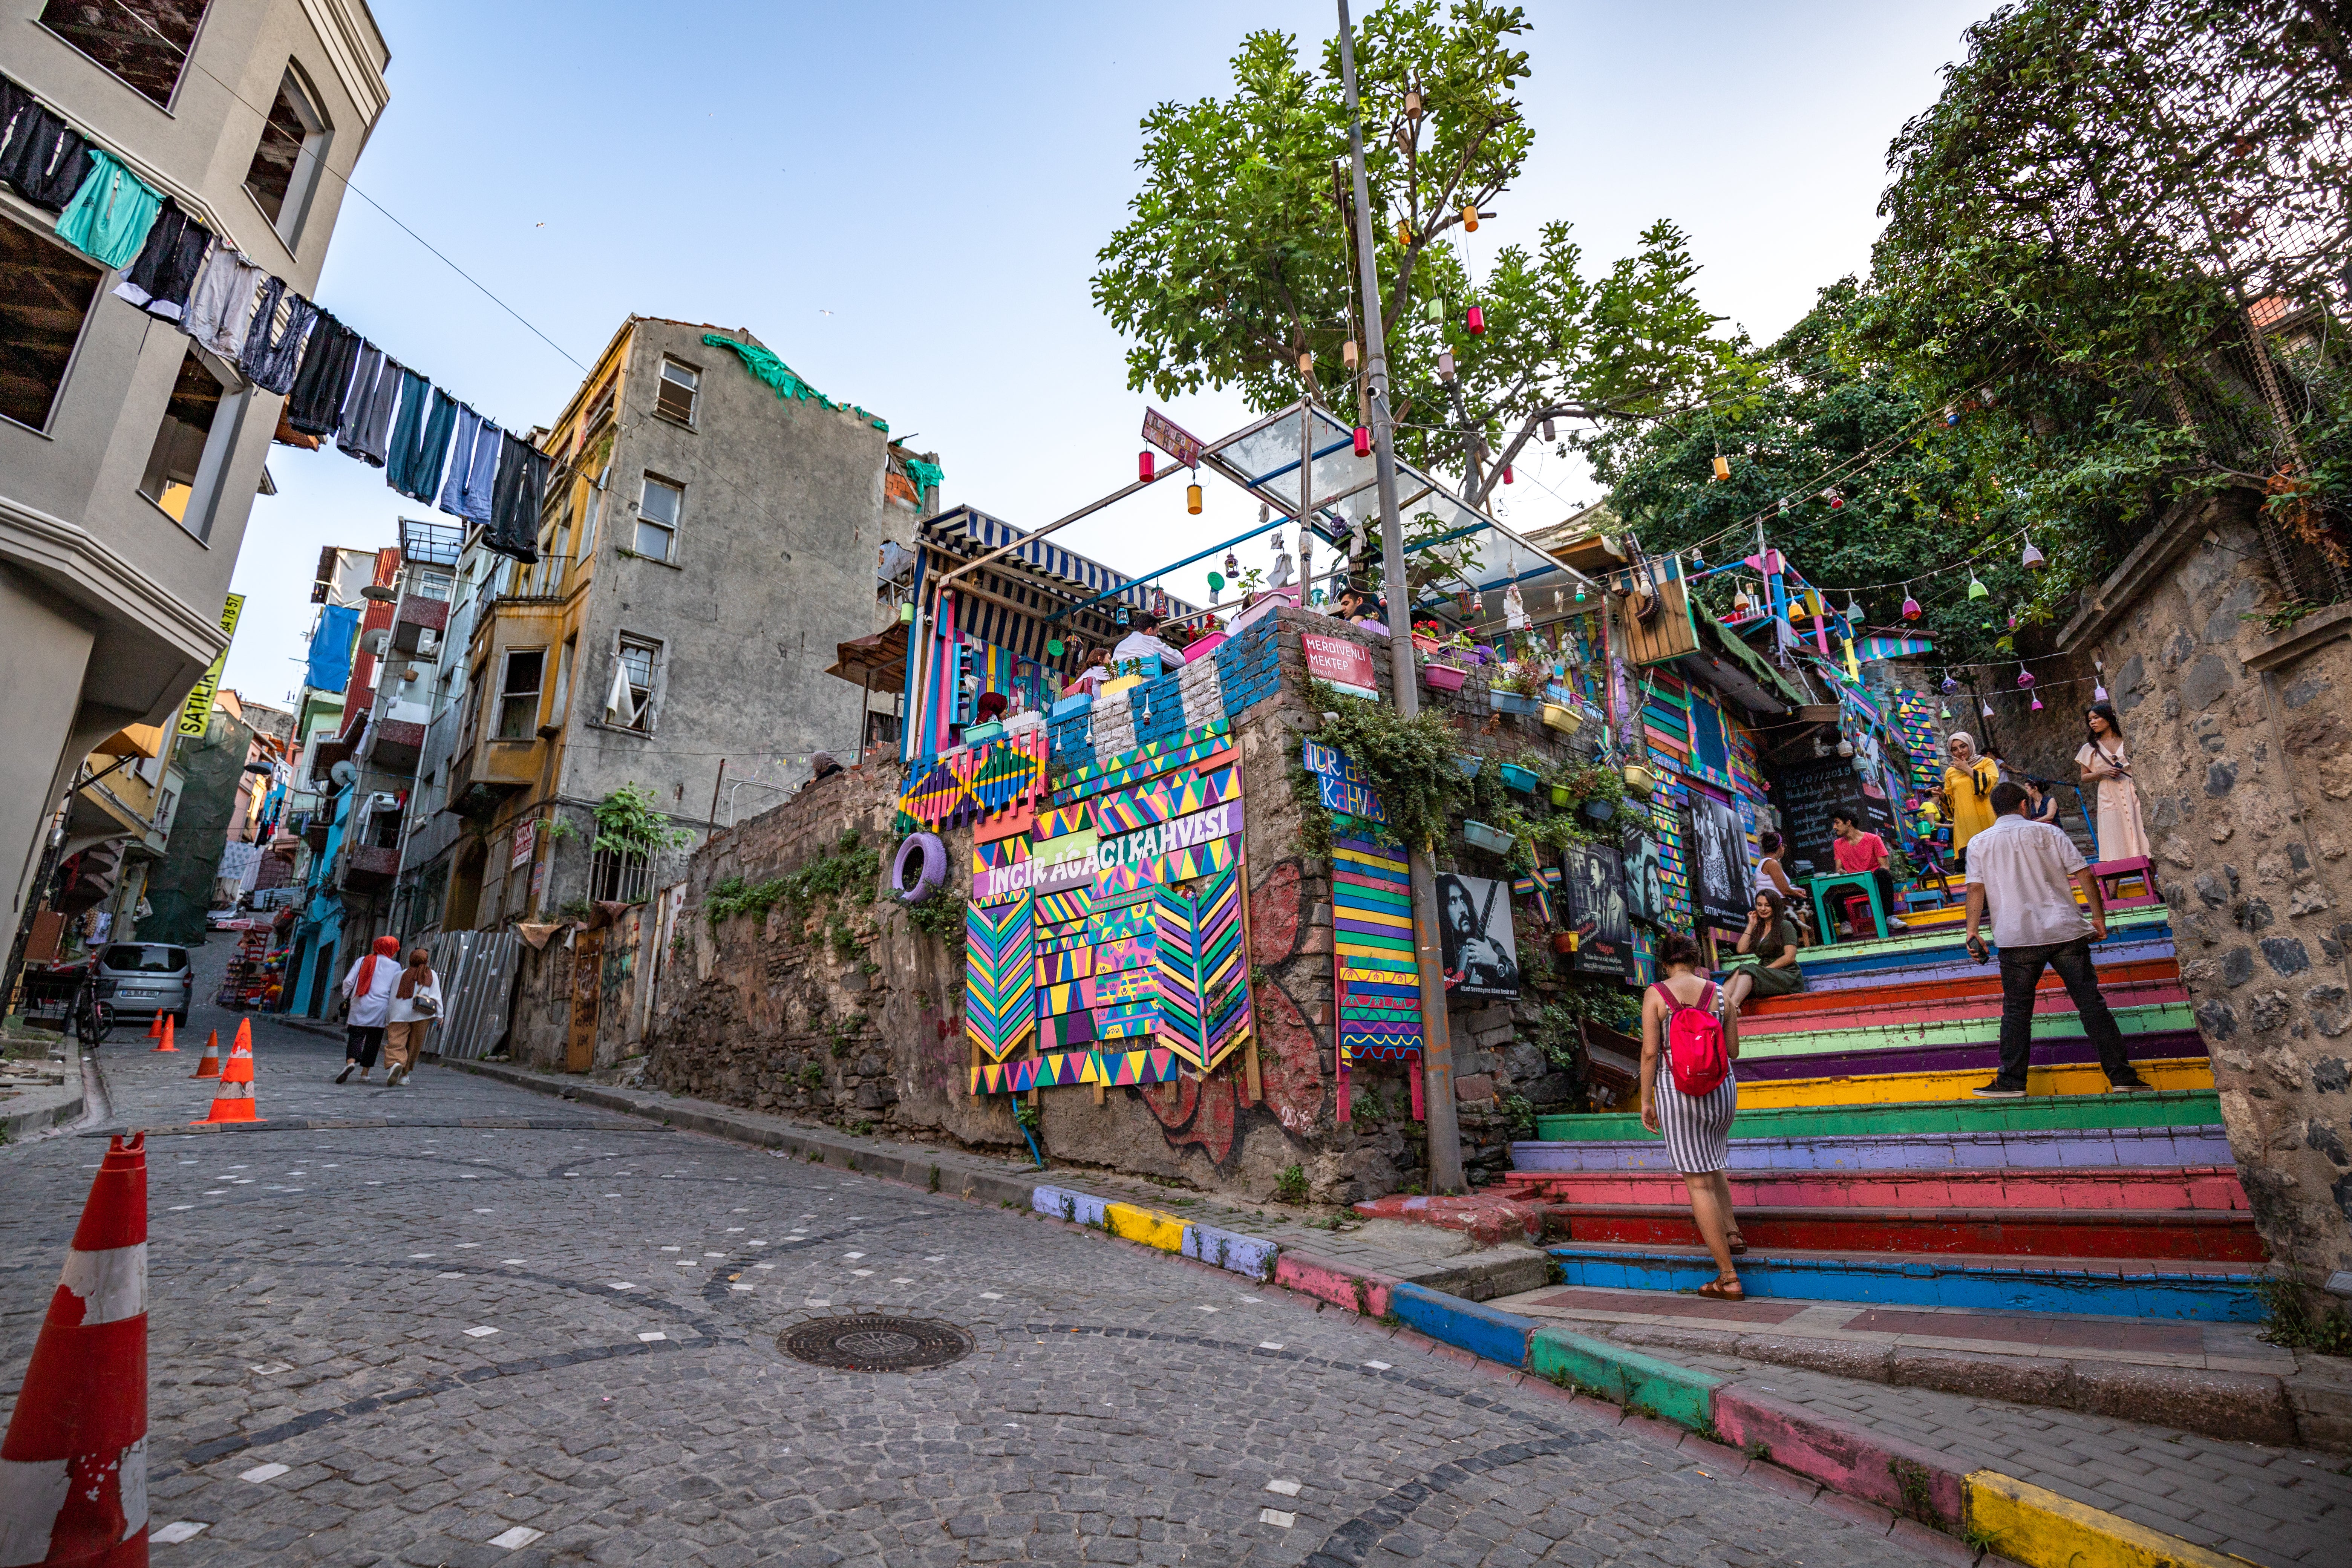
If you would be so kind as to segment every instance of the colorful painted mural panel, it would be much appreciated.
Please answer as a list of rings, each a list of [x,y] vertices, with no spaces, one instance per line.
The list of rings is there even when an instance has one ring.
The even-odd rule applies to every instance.
[[[1024,1044],[1034,1028],[1038,959],[1034,950],[1034,903],[1025,898],[993,909],[972,905],[966,910],[967,982],[964,1015],[967,1036],[990,1057],[1000,1061]]]

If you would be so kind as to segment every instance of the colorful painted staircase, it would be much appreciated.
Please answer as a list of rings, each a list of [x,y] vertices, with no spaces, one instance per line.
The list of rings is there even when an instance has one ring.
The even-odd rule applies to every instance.
[[[2210,1063],[2181,986],[2165,910],[2119,914],[2094,957],[2132,1059],[2158,1093],[2111,1094],[2071,1000],[2051,974],[2037,997],[2029,1099],[1981,1101],[1969,1093],[1995,1071],[2000,997],[1998,970],[1969,960],[1955,928],[1916,929],[1893,941],[1847,943],[1806,952],[1807,992],[1751,1005],[1743,1018],[1730,1180],[1748,1252],[1738,1265],[1750,1296],[1988,1310],[2228,1321],[2260,1318],[2252,1276],[2265,1256],[2222,1133]],[[1508,1194],[1539,1206],[1568,1285],[1619,1291],[1687,1291],[1715,1276],[1690,1215],[1685,1187],[1636,1114],[1539,1117],[1537,1141],[1515,1145]]]

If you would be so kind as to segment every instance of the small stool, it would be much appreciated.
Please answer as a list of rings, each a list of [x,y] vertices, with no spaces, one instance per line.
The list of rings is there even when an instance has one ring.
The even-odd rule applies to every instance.
[[[1887,933],[1885,912],[1880,905],[1875,876],[1872,871],[1816,876],[1811,882],[1811,893],[1819,930],[1825,940],[1833,928],[1830,920],[1828,896],[1832,889],[1851,888],[1867,899],[1876,933],[1882,940]]]
[[[2164,901],[2157,889],[2153,863],[2148,858],[2140,857],[2095,863],[2091,868],[2106,908],[2113,910],[2153,907]],[[2126,892],[2125,886],[2131,885],[2136,890]]]

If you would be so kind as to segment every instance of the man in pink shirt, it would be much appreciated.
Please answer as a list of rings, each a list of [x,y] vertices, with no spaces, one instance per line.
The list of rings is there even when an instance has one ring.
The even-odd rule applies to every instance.
[[[1907,923],[1899,917],[1893,880],[1887,869],[1890,858],[1888,848],[1877,834],[1860,830],[1858,816],[1853,808],[1841,806],[1832,812],[1832,824],[1835,837],[1832,855],[1839,873],[1872,872],[1891,931],[1907,930]]]

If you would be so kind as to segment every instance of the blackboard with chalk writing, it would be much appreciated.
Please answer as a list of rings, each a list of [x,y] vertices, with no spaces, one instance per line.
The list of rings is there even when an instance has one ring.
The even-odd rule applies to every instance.
[[[1769,792],[1781,817],[1781,829],[1789,843],[1783,858],[1783,869],[1795,876],[1797,860],[1810,861],[1818,875],[1835,871],[1831,813],[1842,805],[1855,809],[1862,831],[1877,833],[1893,849],[1898,839],[1887,800],[1864,794],[1862,781],[1850,759],[1833,757],[1782,767]]]

